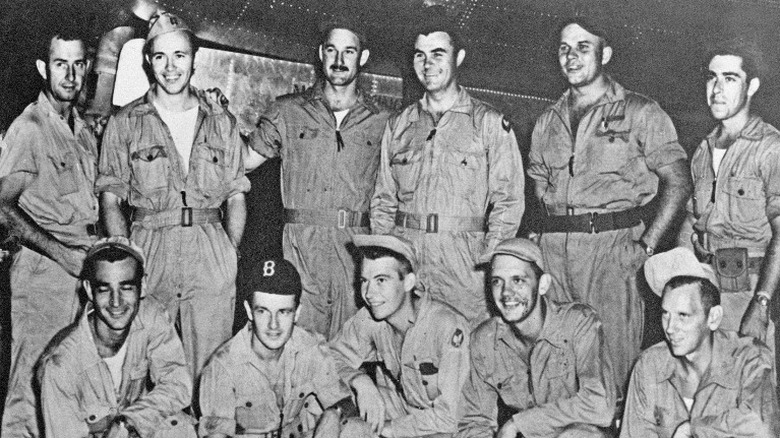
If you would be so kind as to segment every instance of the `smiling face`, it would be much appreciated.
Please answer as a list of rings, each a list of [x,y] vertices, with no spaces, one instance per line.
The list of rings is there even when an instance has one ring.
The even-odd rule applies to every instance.
[[[400,310],[404,306],[411,305],[410,292],[414,285],[414,274],[408,274],[402,278],[401,269],[401,263],[393,257],[382,257],[375,260],[364,258],[362,262],[361,273],[361,294],[363,299],[368,306],[374,319],[380,321],[385,320]]]
[[[414,69],[419,81],[429,93],[444,91],[454,86],[456,82],[457,67],[461,64],[465,56],[465,51],[461,49],[456,54],[452,40],[446,32],[437,31],[426,35],[418,35],[415,42],[413,63]]]
[[[702,348],[705,342],[709,341],[712,331],[717,329],[717,316],[720,306],[711,307],[709,314],[705,312],[701,297],[700,286],[697,282],[683,285],[672,289],[668,287],[664,289],[662,301],[662,325],[667,342],[672,353],[676,357],[690,357]]]
[[[244,303],[248,318],[251,322],[254,338],[252,344],[254,350],[263,353],[272,353],[281,350],[292,335],[298,312],[296,304],[295,295],[281,295],[255,291],[252,295],[252,304],[246,301]]]
[[[593,83],[603,75],[603,66],[608,63],[612,52],[610,47],[604,45],[601,38],[589,32],[575,22],[564,27],[561,32],[560,42],[558,52],[559,63],[563,73],[572,87],[582,87]]]
[[[758,78],[747,79],[747,75],[742,66],[742,58],[734,55],[717,55],[712,58],[708,67],[708,78],[706,86],[707,100],[711,113],[716,120],[727,120],[740,115],[744,116],[748,114],[752,96],[758,88]]]
[[[181,94],[187,90],[193,73],[194,57],[194,52],[190,38],[184,31],[161,34],[152,40],[149,49],[149,53],[146,58],[151,67],[156,82],[159,86],[158,91],[172,96]]]
[[[357,77],[360,68],[368,59],[368,51],[361,48],[359,37],[349,30],[337,28],[330,31],[327,39],[320,47],[320,58],[326,79],[331,85],[338,86],[343,86],[352,83]]]
[[[541,278],[538,278],[532,264],[511,255],[499,254],[492,259],[490,285],[494,301],[503,319],[510,324],[519,324],[531,316],[538,313],[542,310],[538,304],[539,295],[546,293],[546,283],[540,288]]]
[[[140,280],[137,276],[137,260],[129,257],[113,262],[102,260],[96,262],[94,268],[94,279],[84,282],[85,289],[91,298],[98,326],[98,333],[105,329],[115,332],[120,332],[128,330],[139,308],[141,300]]]
[[[45,62],[38,59],[37,64],[39,73],[46,82],[46,94],[55,106],[59,103],[66,104],[75,103],[83,86],[88,67],[88,62],[86,58],[86,49],[84,43],[79,40],[66,41],[54,36],[50,42],[49,59]]]

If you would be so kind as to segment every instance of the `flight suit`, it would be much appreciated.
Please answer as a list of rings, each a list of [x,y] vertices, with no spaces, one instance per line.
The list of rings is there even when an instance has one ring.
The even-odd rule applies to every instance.
[[[724,316],[720,327],[727,330],[739,330],[742,317],[754,294],[765,251],[772,237],[770,222],[780,214],[780,132],[757,116],[752,116],[736,140],[728,149],[720,165],[718,175],[714,174],[712,163],[712,151],[719,132],[718,127],[704,140],[692,157],[691,168],[694,185],[694,194],[688,206],[688,211],[694,229],[699,235],[707,250],[713,253],[722,248],[746,248],[749,259],[746,268],[750,282],[742,287],[725,279],[720,281],[721,303],[724,308]],[[771,321],[766,343],[774,350],[774,325]],[[682,244],[691,247],[690,234],[681,239]]]
[[[269,436],[281,429],[284,438],[311,436],[315,424],[322,412],[343,399],[352,397],[349,388],[339,379],[332,356],[321,335],[314,335],[299,327],[295,328],[279,359],[284,364],[283,377],[283,394],[275,393],[271,383],[258,364],[260,359],[252,349],[251,342],[253,336],[251,322],[247,326],[214,353],[202,373],[200,388],[200,403],[202,414],[199,427],[200,436],[221,433],[231,436]],[[283,403],[281,407],[277,403],[280,394]]]
[[[74,130],[69,129],[68,122],[55,111],[45,94],[41,91],[36,102],[30,104],[8,129],[0,159],[0,179],[19,172],[32,175],[32,182],[21,194],[17,205],[37,224],[59,241],[69,246],[87,248],[95,241],[94,225],[98,219],[98,201],[94,194],[94,184],[96,175],[97,145],[93,134],[74,109],[72,114]],[[35,399],[32,388],[33,368],[45,346],[56,333],[74,321],[79,305],[77,292],[80,283],[51,258],[24,246],[15,256],[10,267],[11,315],[11,329],[12,337],[10,374],[1,431],[3,436],[39,436],[35,418]]]
[[[701,437],[747,436],[754,437],[780,437],[780,421],[777,398],[772,380],[772,355],[765,345],[749,337],[739,338],[735,332],[719,330],[712,333],[714,338],[711,363],[708,372],[704,374],[695,395],[691,411],[687,409],[681,393],[676,389],[682,385],[680,360],[672,356],[666,342],[661,342],[644,351],[632,373],[621,430],[621,438],[636,437],[671,438],[679,425],[685,421],[690,421],[692,436]]]
[[[610,83],[607,91],[581,119],[576,133],[570,130],[569,90],[538,118],[532,136],[528,173],[535,183],[535,192],[548,216],[562,217],[594,213],[600,215],[635,211],[636,219],[631,226],[593,232],[543,232],[539,244],[554,285],[547,295],[554,301],[580,301],[592,306],[602,318],[618,386],[624,388],[632,366],[640,351],[643,326],[643,306],[636,279],[637,273],[648,256],[638,242],[644,231],[639,212],[634,209],[651,201],[658,191],[657,169],[688,157],[677,140],[676,132],[671,120],[658,104],[646,97],[627,90],[609,78]]]
[[[242,145],[236,120],[230,113],[195,89],[199,104],[195,137],[187,173],[167,127],[152,104],[153,88],[146,95],[122,108],[108,123],[103,140],[96,191],[113,193],[134,208],[130,238],[143,249],[147,261],[148,297],[161,303],[180,326],[184,348],[193,378],[197,378],[200,370],[211,353],[232,335],[236,287],[237,253],[222,225],[220,207],[230,196],[249,191],[250,185],[243,172]]]
[[[194,420],[181,412],[191,403],[192,384],[181,343],[168,316],[158,303],[143,298],[125,341],[127,350],[122,370],[122,383],[117,393],[108,366],[98,354],[88,316],[93,310],[89,303],[79,321],[58,333],[40,359],[39,374],[46,437],[102,437],[116,416],[125,415],[128,424],[136,429],[141,437],[195,437]]]
[[[458,438],[492,438],[497,431],[498,399],[515,412],[512,419],[524,437],[556,437],[568,427],[582,424],[608,428],[615,414],[616,390],[611,363],[605,344],[605,337],[599,317],[590,307],[577,303],[559,304],[541,297],[547,309],[542,330],[534,344],[528,347],[524,346],[510,327],[498,315],[481,324],[471,335],[471,373],[462,391],[461,413]]]
[[[514,133],[508,121],[498,111],[469,95],[465,89],[460,88],[457,102],[435,123],[427,108],[425,97],[390,120],[383,136],[380,166],[371,206],[371,227],[374,234],[393,234],[405,237],[413,242],[419,263],[416,273],[420,283],[432,296],[453,306],[475,326],[488,317],[485,298],[484,273],[476,268],[482,256],[504,239],[515,237],[524,211],[524,182],[522,158]]]
[[[374,320],[367,308],[363,308],[346,323],[342,331],[330,342],[338,372],[343,381],[350,383],[355,378],[364,374],[360,367],[364,362],[381,362],[383,373],[389,381],[378,384],[386,409],[386,415],[390,420],[395,437],[416,437],[439,433],[451,434],[457,431],[458,408],[461,389],[468,375],[469,357],[468,324],[464,317],[448,305],[432,299],[428,293],[419,298],[419,313],[402,339],[387,322]]]
[[[357,310],[357,296],[354,278],[355,266],[351,249],[352,235],[369,233],[368,210],[378,167],[381,136],[389,114],[361,93],[355,106],[351,108],[337,130],[335,118],[324,97],[321,84],[317,83],[305,92],[280,97],[260,119],[254,135],[259,140],[251,143],[258,153],[266,157],[281,157],[281,194],[285,212],[283,239],[284,257],[294,265],[300,274],[303,286],[301,312],[297,325],[332,338]]]

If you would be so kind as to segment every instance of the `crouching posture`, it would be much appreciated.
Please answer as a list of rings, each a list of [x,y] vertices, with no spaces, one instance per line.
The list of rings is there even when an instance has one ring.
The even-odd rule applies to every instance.
[[[97,242],[88,252],[84,262],[83,285],[89,300],[79,321],[59,332],[49,345],[40,360],[38,373],[41,389],[41,399],[46,437],[195,437],[194,421],[181,411],[190,405],[192,388],[182,345],[165,310],[154,302],[143,299],[144,260],[142,250],[123,237],[112,237]]]
[[[666,340],[644,351],[632,372],[620,438],[635,437],[683,438],[688,437],[780,437],[777,399],[771,377],[773,356],[767,346],[751,337],[738,337],[736,332],[719,329],[723,315],[717,277],[710,265],[699,263],[693,252],[685,248],[678,248],[652,257],[645,264],[645,272],[648,283],[654,292],[662,297],[662,323]]]
[[[302,288],[299,274],[291,263],[283,259],[263,260],[257,268],[246,272],[241,290],[249,291],[244,303],[249,320],[244,329],[215,351],[202,372],[200,390],[200,406],[203,414],[199,427],[199,436],[206,437],[245,436],[275,438],[311,437],[323,409],[356,413],[349,388],[339,380],[335,365],[323,337],[297,326]]]
[[[462,412],[458,438],[492,438],[497,430],[500,438],[526,437],[609,437],[605,428],[610,425],[615,412],[616,388],[601,322],[593,309],[581,303],[558,304],[544,297],[551,284],[551,277],[545,273],[540,248],[529,240],[517,238],[500,242],[492,253],[490,283],[494,302],[500,314],[481,324],[471,335],[471,373],[463,389]],[[515,414],[498,429],[498,399]]]
[[[340,376],[355,390],[360,414],[378,435],[385,437],[449,436],[457,430],[457,416],[460,391],[468,373],[468,324],[465,318],[453,308],[444,303],[431,299],[430,294],[419,296],[415,293],[416,278],[414,272],[416,261],[412,247],[408,242],[397,237],[376,235],[356,235],[353,242],[362,252],[361,275],[361,294],[367,306],[347,321],[342,330],[331,342]],[[381,362],[376,384],[360,367],[367,362]]]

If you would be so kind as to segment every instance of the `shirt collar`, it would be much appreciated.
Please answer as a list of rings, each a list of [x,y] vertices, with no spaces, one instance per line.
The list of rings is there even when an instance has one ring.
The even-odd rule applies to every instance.
[[[743,138],[750,141],[759,141],[763,136],[763,121],[761,117],[757,115],[750,115],[748,121],[739,134],[739,138]],[[707,137],[709,143],[713,145],[715,141],[720,133],[721,127],[719,124],[710,133]]]
[[[239,360],[240,363],[253,364],[259,363],[260,359],[252,348],[251,342],[254,335],[252,329],[252,322],[248,321],[245,327],[238,333],[239,341],[237,345]],[[300,350],[302,345],[300,332],[302,329],[296,326],[293,330],[292,335],[284,346],[281,357],[286,358],[296,356]]]
[[[310,102],[320,101],[327,107],[329,107],[325,98],[324,91],[324,80],[319,80],[304,92],[305,99]],[[380,112],[380,108],[374,103],[370,95],[365,93],[359,85],[356,89],[358,95],[356,104],[375,114]]]
[[[206,96],[205,92],[190,85],[190,91],[195,95],[198,100],[200,111],[202,111],[208,116],[222,114],[225,110],[220,105]],[[133,115],[140,116],[157,112],[153,104],[154,100],[154,91],[158,85],[153,83],[144,96],[135,101],[136,105],[132,111]]]
[[[713,342],[712,357],[708,372],[703,378],[699,386],[701,389],[708,384],[713,383],[728,389],[737,389],[739,382],[734,376],[739,375],[738,370],[734,370],[735,364],[733,357],[733,346],[725,332],[719,329],[713,333]],[[677,380],[677,370],[680,365],[680,361],[673,357],[669,352],[666,367],[663,372],[659,375],[658,382]]]
[[[63,119],[57,111],[56,111],[46,95],[44,91],[40,91],[38,96],[37,103],[42,113],[46,114],[50,117],[58,119]],[[86,125],[74,105],[71,109],[71,113],[74,121],[74,132],[77,136],[81,129],[86,128]]]
[[[546,307],[545,319],[539,336],[535,342],[545,341],[558,348],[563,348],[566,340],[560,329],[563,323],[561,320],[561,307],[556,303],[546,298],[546,296],[540,295],[538,305],[542,305],[543,302]],[[519,345],[519,340],[510,326],[499,316],[496,323],[496,342],[501,341],[513,347]]]
[[[458,96],[452,107],[445,112],[453,112],[465,114],[470,116],[473,112],[473,104],[471,96],[464,87],[458,85]],[[419,120],[420,114],[424,112],[428,112],[427,101],[426,97],[427,95],[427,91],[413,108],[413,110],[410,114],[409,119],[411,123]]]
[[[618,102],[625,100],[626,94],[625,88],[617,82],[609,75],[605,73],[605,78],[608,82],[608,86],[606,91],[593,105],[594,108],[598,106]],[[571,90],[569,87],[562,95],[554,105],[554,108],[561,114],[568,113],[569,105],[569,99],[571,94]]]

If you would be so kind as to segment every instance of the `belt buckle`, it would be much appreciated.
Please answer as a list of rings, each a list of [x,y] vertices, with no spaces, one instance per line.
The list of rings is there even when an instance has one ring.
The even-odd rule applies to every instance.
[[[596,226],[596,221],[598,217],[598,213],[596,212],[591,212],[593,213],[589,213],[589,220],[590,232],[595,234],[599,233],[599,231]]]
[[[338,210],[338,221],[337,226],[340,230],[346,228],[347,224],[347,211],[345,210]]]
[[[426,222],[426,232],[429,233],[437,233],[438,231],[438,215],[439,214],[433,213],[427,215]]]
[[[181,214],[181,219],[180,223],[182,227],[191,227],[193,223],[193,215],[192,208],[190,207],[182,207]]]

